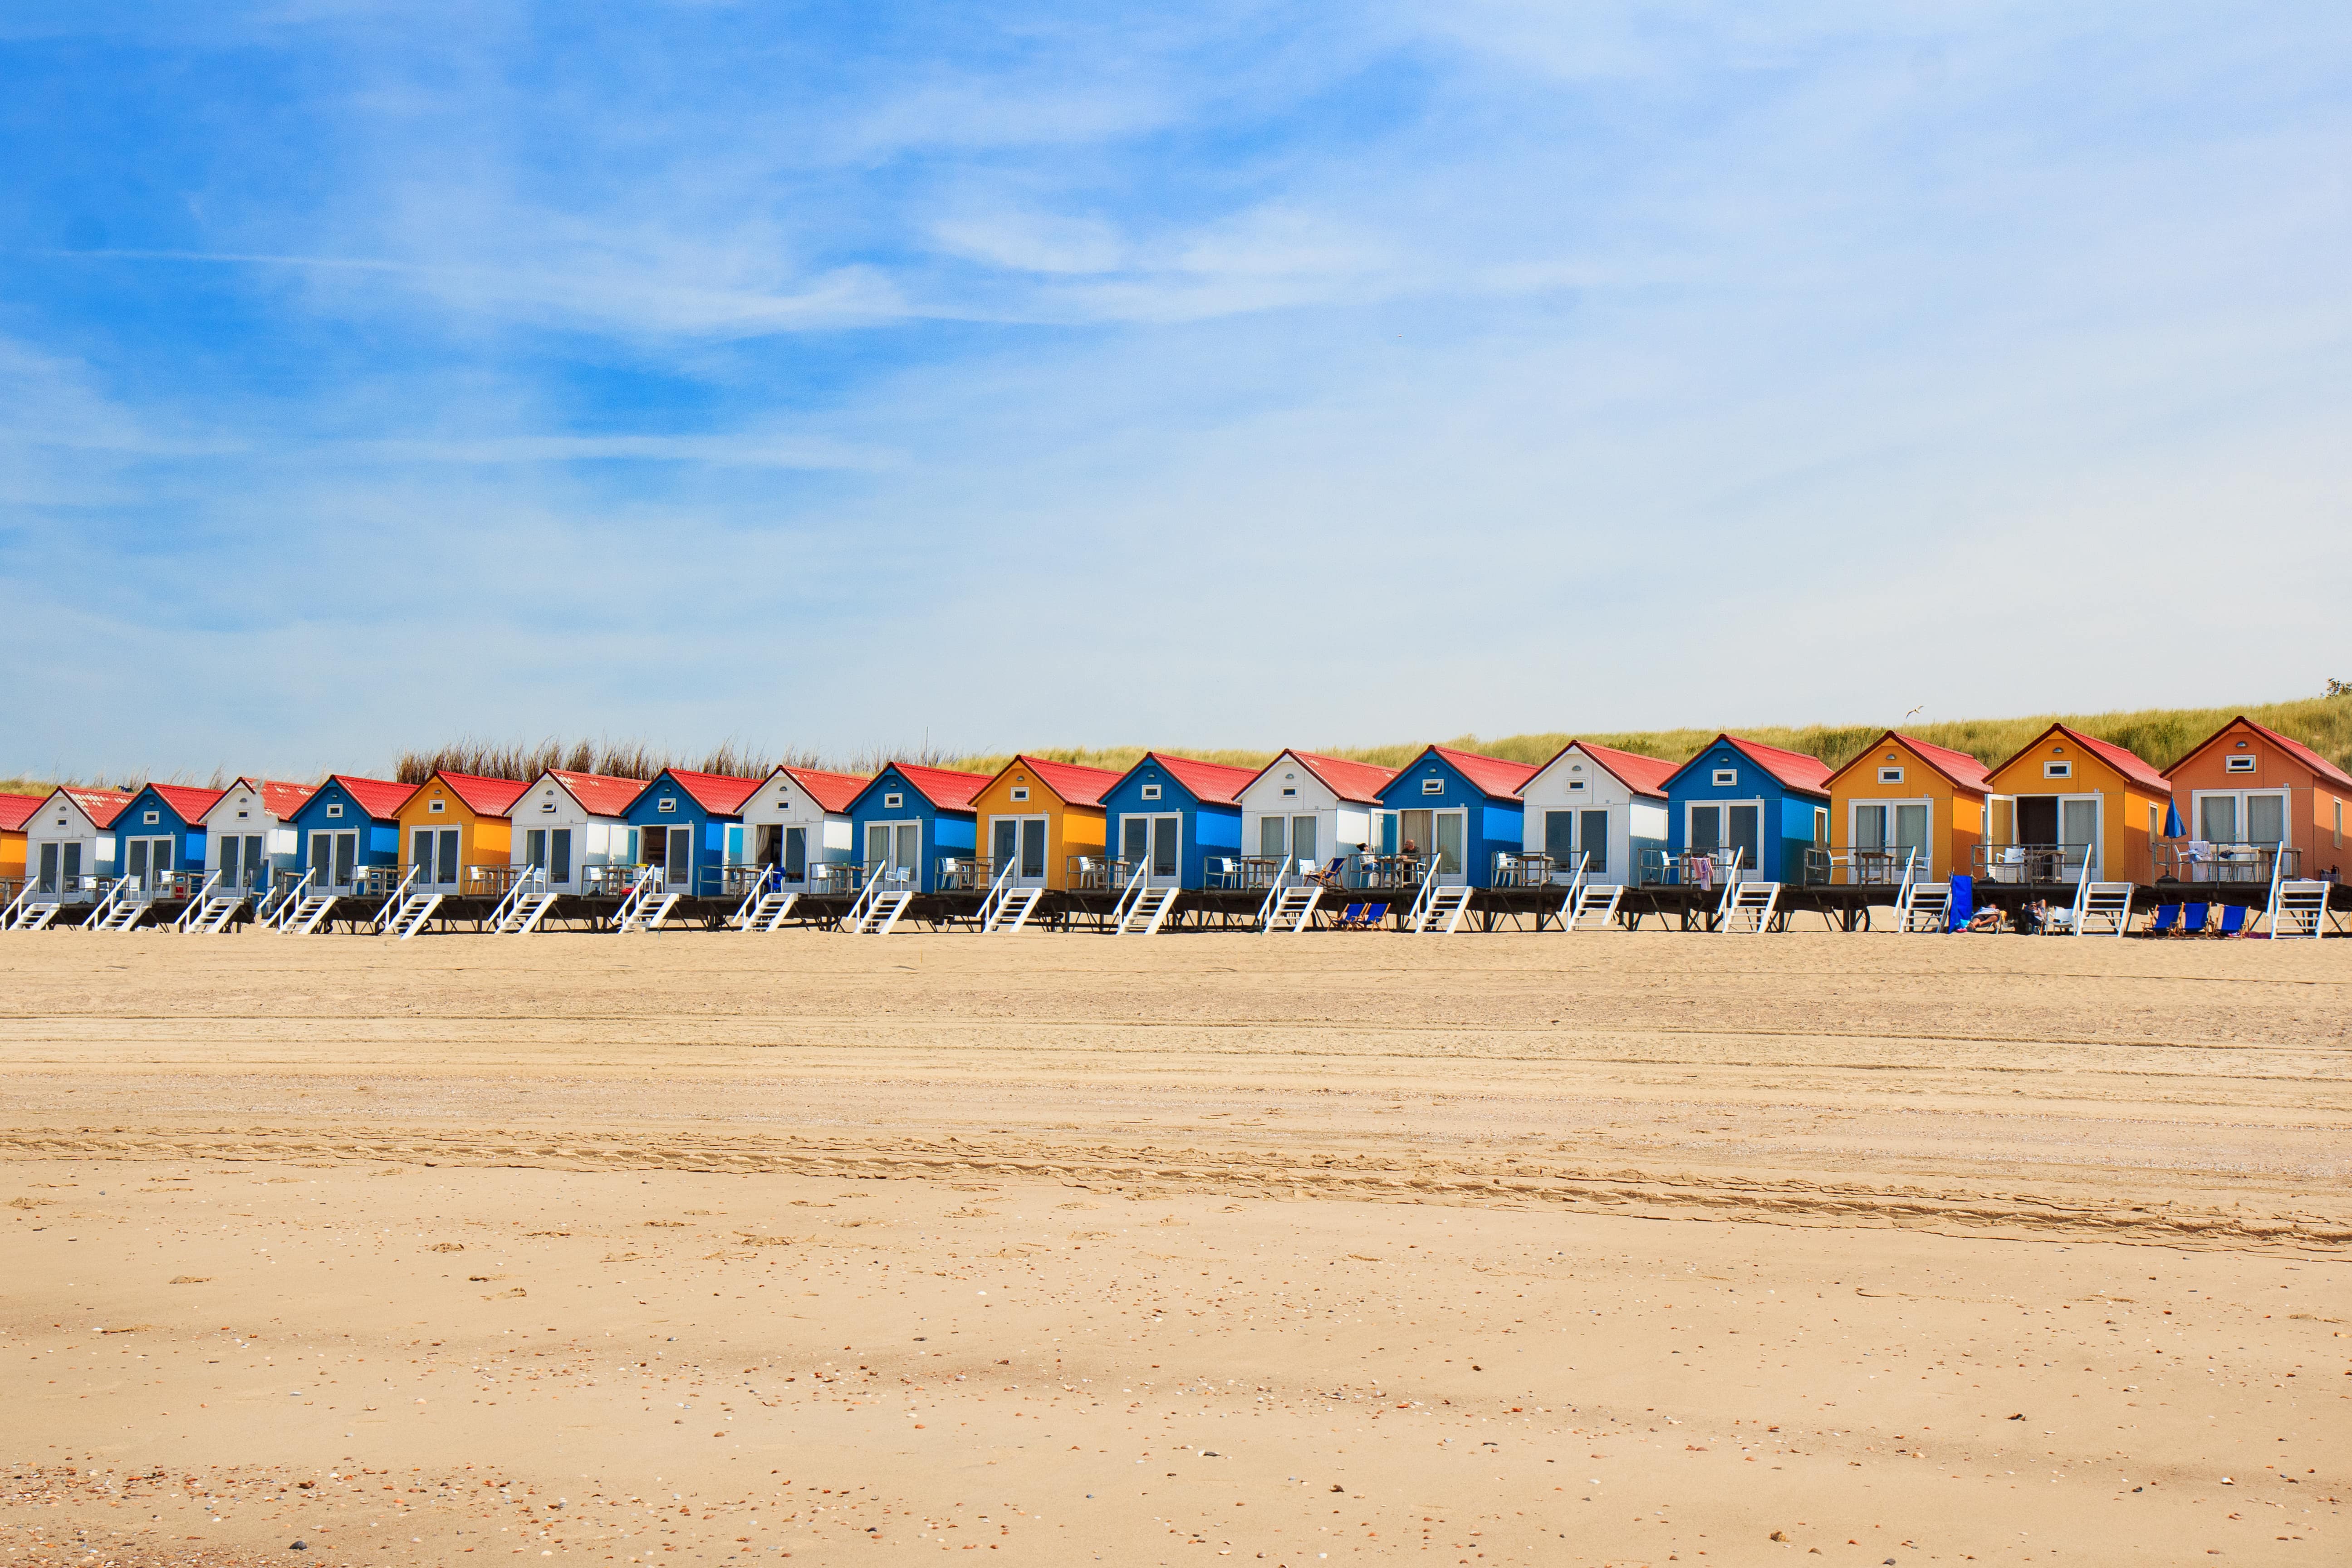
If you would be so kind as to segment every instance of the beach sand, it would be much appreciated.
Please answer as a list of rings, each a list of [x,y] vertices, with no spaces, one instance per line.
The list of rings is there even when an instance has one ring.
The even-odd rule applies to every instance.
[[[3,937],[0,1253],[0,1563],[888,1563],[962,1552],[1017,1563],[2343,1563],[2352,1430],[2352,1108],[2345,1008],[2352,944],[1787,935],[898,935],[192,938],[50,933]]]

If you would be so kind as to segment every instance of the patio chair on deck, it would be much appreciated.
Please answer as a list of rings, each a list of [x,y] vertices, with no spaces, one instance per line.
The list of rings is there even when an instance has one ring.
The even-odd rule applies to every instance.
[[[1203,884],[1205,889],[1234,889],[1242,886],[1242,874],[1238,860],[1230,857],[1211,857],[1203,860]]]
[[[1317,869],[1313,861],[1302,858],[1298,863],[1300,875],[1305,881],[1332,888],[1342,886],[1341,875],[1345,866],[1346,857],[1335,857],[1320,870]]]

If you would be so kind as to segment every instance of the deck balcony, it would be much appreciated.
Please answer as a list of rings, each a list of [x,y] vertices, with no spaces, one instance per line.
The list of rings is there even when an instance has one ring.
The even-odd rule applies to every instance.
[[[2301,877],[2301,849],[2273,842],[2221,842],[2180,839],[2154,845],[2155,875],[2158,882],[2269,885],[2273,879],[2291,880]]]

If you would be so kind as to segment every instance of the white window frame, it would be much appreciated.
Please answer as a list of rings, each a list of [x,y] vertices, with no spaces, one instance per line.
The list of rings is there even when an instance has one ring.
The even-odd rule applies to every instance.
[[[2258,771],[2258,758],[2254,753],[2226,754],[2224,760],[2224,773],[2251,773]]]
[[[1149,784],[1139,786],[1139,799],[1147,802],[1157,802],[1162,799],[1162,786],[1156,784]]]
[[[1882,785],[1905,784],[1906,780],[1906,769],[1900,765],[1880,765],[1877,770],[1877,783]]]
[[[2071,781],[2074,780],[2074,763],[2071,759],[2062,760],[2045,759],[2042,763],[2042,778],[2046,781],[2063,780]]]
[[[1712,769],[1712,788],[1738,788],[1738,778],[1737,767]]]
[[[2248,822],[2248,801],[2253,795],[2274,796],[2282,800],[2281,825],[2283,837],[2274,842],[2290,846],[2294,845],[2293,791],[2284,785],[2231,790],[2193,790],[2190,795],[2191,808],[2188,823],[2191,838],[2200,837],[2204,799],[2225,796],[2234,800],[2238,837],[2230,842],[2253,843],[2273,842],[2251,839],[2246,837]]]
[[[1888,828],[1890,836],[1894,829],[1893,808],[1905,805],[1924,805],[1927,811],[1925,841],[1921,847],[1924,859],[1918,869],[1921,879],[1932,879],[1941,857],[1937,854],[1937,826],[1935,797],[1885,797],[1858,795],[1849,799],[1845,847],[1848,852],[1863,848],[1859,843],[1857,827],[1859,810],[1867,807],[1884,807],[1889,809]],[[1896,846],[1892,842],[1874,847],[1883,851],[1892,851]],[[1942,870],[1948,875],[1952,868],[1946,866]]]
[[[1754,867],[1742,867],[1743,874],[1761,877],[1763,870],[1763,850],[1770,836],[1771,819],[1764,798],[1693,797],[1685,800],[1685,829],[1682,847],[1685,852],[1695,849],[1691,829],[1693,811],[1701,808],[1726,808],[1743,805],[1755,805],[1759,813],[1758,864]],[[1727,842],[1717,847],[1729,847]]]
[[[1425,777],[1421,782],[1421,795],[1425,797],[1430,796],[1442,796],[1446,793],[1444,778],[1441,777]]]

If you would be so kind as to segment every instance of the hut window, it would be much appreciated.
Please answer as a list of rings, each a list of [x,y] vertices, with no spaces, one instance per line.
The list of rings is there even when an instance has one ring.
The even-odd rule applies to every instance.
[[[1570,792],[1580,792],[1585,790],[1587,781],[1580,779],[1572,779],[1568,782],[1567,787]]]
[[[2340,847],[2343,842],[2344,805],[2339,798],[2334,802],[2334,847]]]
[[[2255,771],[2256,759],[2252,754],[2246,755],[2231,755],[2225,758],[2225,772],[2233,773],[2252,773]]]
[[[1438,795],[1444,794],[1444,783],[1442,778],[1431,777],[1422,781],[1422,793],[1425,795]]]
[[[886,808],[896,809],[903,806],[903,795],[896,793],[885,795],[883,803]]]
[[[341,816],[343,808],[341,803],[331,803],[326,807],[325,816],[331,818],[337,818]]]
[[[557,810],[557,806],[551,798],[543,802],[541,809],[543,814],[554,814]]]
[[[674,813],[677,805],[675,797],[664,797],[657,803],[657,813]]]
[[[2043,767],[2043,775],[2045,779],[2066,779],[2074,777],[2071,761],[2046,761]]]
[[[1903,784],[1905,777],[1905,769],[1899,766],[1887,767],[1882,766],[1878,771],[1878,783],[1885,784]]]
[[[437,813],[446,811],[446,801],[436,799],[430,802],[428,807],[429,812]]]
[[[1156,801],[1161,799],[1161,786],[1155,784],[1141,785],[1139,791],[1140,798],[1147,801]]]
[[[1026,787],[1014,787],[1010,792],[1011,799],[1015,802],[1026,802],[1030,797],[1030,790]]]
[[[1713,770],[1712,777],[1713,786],[1725,787],[1737,786],[1738,777],[1736,769],[1720,768]]]
[[[244,810],[240,810],[236,813],[237,819],[245,819],[249,816],[249,812]]]
[[[1297,796],[1297,787],[1284,787],[1280,794],[1286,797]]]
[[[160,818],[159,812],[152,810],[144,812],[142,819],[143,823],[150,825],[159,824]]]

